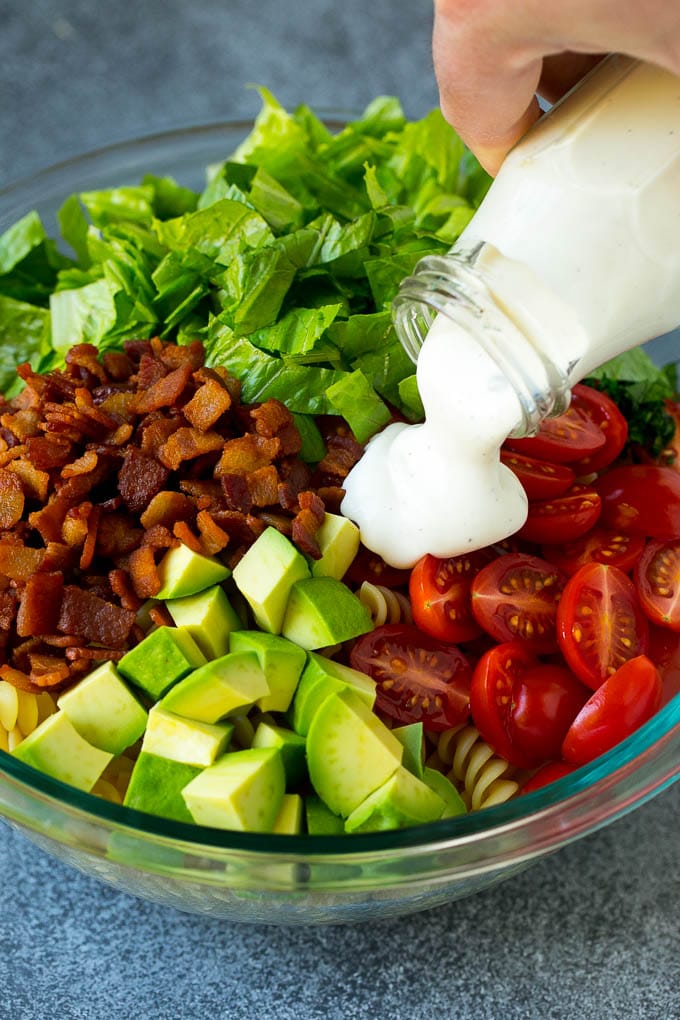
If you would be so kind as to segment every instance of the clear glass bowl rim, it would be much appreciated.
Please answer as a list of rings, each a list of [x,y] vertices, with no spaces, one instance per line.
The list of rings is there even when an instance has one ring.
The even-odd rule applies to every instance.
[[[400,830],[332,837],[280,836],[234,832],[176,822],[122,807],[60,782],[0,751],[0,776],[28,797],[34,796],[83,819],[124,830],[144,841],[166,840],[179,843],[195,852],[238,851],[303,858],[371,856],[397,850],[428,851],[495,844],[498,837],[513,831],[517,837],[526,828],[528,857],[558,847],[602,826],[648,800],[680,777],[680,694],[644,726],[605,755],[551,785],[498,806],[432,824]],[[215,145],[215,161],[229,157],[228,136],[245,136],[253,121],[245,118],[167,131],[109,145],[59,162],[0,188],[0,219],[7,219],[7,226],[33,207],[21,204],[34,195],[43,200],[54,200],[57,196],[50,190],[66,174],[103,173],[110,161],[134,172],[138,181],[146,171],[145,154],[165,155],[171,163],[173,146]],[[330,129],[340,129],[352,114],[345,111],[320,111]],[[59,190],[60,201],[76,189]],[[14,819],[32,828],[30,817]],[[543,834],[539,846],[530,837]]]

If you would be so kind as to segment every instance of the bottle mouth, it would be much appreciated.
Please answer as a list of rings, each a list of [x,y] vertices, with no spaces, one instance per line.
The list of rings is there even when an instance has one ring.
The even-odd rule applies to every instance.
[[[396,333],[409,357],[416,364],[424,341],[436,317],[442,315],[467,331],[490,357],[516,392],[521,411],[521,420],[510,435],[517,437],[534,434],[543,419],[561,414],[568,408],[570,400],[570,387],[568,375],[541,351],[537,349],[495,300],[475,262],[480,246],[471,251],[441,256],[425,256],[416,266],[412,275],[404,279],[392,303],[392,312]]]

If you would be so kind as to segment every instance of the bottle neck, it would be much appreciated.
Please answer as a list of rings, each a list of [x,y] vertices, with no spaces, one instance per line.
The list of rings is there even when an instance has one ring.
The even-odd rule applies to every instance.
[[[403,281],[392,305],[396,332],[407,353],[415,363],[435,316],[444,316],[465,330],[492,360],[516,393],[520,420],[511,434],[516,437],[534,433],[543,419],[561,414],[570,404],[570,377],[515,321],[510,310],[496,299],[483,266],[478,264],[482,244],[469,251],[455,251],[443,256],[426,256],[416,265],[414,273]]]

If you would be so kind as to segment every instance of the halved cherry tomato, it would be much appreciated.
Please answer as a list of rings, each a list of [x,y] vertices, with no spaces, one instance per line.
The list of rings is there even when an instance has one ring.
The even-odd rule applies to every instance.
[[[557,464],[520,454],[508,449],[502,448],[500,455],[501,462],[513,471],[522,485],[529,500],[550,499],[561,495],[569,489],[575,480],[575,472],[568,466],[564,464]]]
[[[470,691],[470,708],[473,720],[482,737],[498,755],[520,768],[532,768],[532,759],[513,745],[508,728],[508,724],[515,681],[528,669],[536,665],[539,661],[524,642],[509,641],[495,646],[482,655],[474,669]]]
[[[597,563],[589,563],[581,568],[568,580],[557,608],[557,631],[560,648],[567,663],[574,673],[590,687],[596,689],[627,660],[647,653],[649,641],[648,624],[640,606],[635,587],[626,574],[616,568]]]
[[[571,724],[588,699],[590,691],[572,672],[563,666],[541,663],[528,669],[514,681],[508,722],[508,731],[513,746],[521,751],[535,766],[559,757],[562,743]]]
[[[344,582],[359,586],[365,581],[375,584],[393,588],[408,584],[410,573],[409,569],[400,569],[387,564],[383,558],[363,545],[360,545],[358,552],[343,578]]]
[[[634,579],[642,607],[650,620],[672,630],[680,631],[680,539],[672,542],[653,541],[648,544],[635,570]]]
[[[649,656],[656,666],[662,679],[663,687],[662,706],[666,704],[676,696],[680,694],[680,633],[665,628],[651,625],[650,633]]]
[[[589,531],[595,524],[600,516],[601,506],[600,496],[593,488],[577,485],[561,496],[550,499],[529,502],[527,521],[517,533],[519,537],[542,544],[567,542],[577,538]]]
[[[572,466],[579,477],[601,470],[614,462],[624,448],[628,435],[628,423],[615,403],[607,394],[586,385],[579,383],[572,388],[572,405],[585,412],[601,429],[605,437],[605,444],[598,450],[573,463]]]
[[[627,661],[597,689],[574,720],[563,742],[562,753],[566,760],[578,765],[583,765],[601,755],[629,736],[652,717],[660,707],[662,696],[662,682],[654,663],[643,654]]]
[[[473,614],[484,630],[499,642],[521,640],[536,653],[548,653],[557,650],[555,623],[557,605],[567,577],[551,563],[534,556],[521,553],[509,553],[500,556],[482,569],[473,580],[471,590]]]
[[[507,439],[504,444],[505,449],[543,460],[561,463],[577,462],[605,446],[606,441],[604,433],[598,424],[581,408],[571,405],[562,415],[542,421],[535,436]]]
[[[599,562],[614,566],[626,573],[632,569],[640,558],[645,547],[645,539],[641,536],[631,535],[603,528],[598,525],[584,535],[570,542],[554,545],[546,545],[542,547],[542,557],[554,564],[571,577],[580,567],[590,562]]]
[[[601,524],[610,528],[657,539],[680,539],[680,473],[669,467],[644,464],[619,466],[605,472],[594,484],[602,500]]]
[[[553,761],[544,765],[521,786],[521,794],[529,793],[542,788],[576,771],[578,766],[562,761]]]
[[[444,559],[429,555],[422,557],[412,570],[409,583],[409,593],[414,623],[423,631],[440,640],[454,643],[472,640],[483,632],[472,613],[470,594],[472,580],[481,567],[490,561],[494,554],[489,550],[479,550],[472,553]]]
[[[469,694],[472,669],[467,657],[454,645],[442,643],[408,624],[390,624],[381,626],[357,639],[350,651],[349,659],[352,667],[366,673],[377,682],[376,710],[402,725],[422,720],[425,730],[442,731],[467,719],[469,712]]]

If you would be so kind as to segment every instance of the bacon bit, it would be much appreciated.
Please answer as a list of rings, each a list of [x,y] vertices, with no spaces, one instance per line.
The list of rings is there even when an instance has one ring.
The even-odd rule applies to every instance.
[[[173,527],[173,533],[176,538],[194,552],[201,555],[204,551],[200,541],[194,534],[186,522],[181,520],[175,523]]]
[[[90,512],[87,519],[87,532],[80,560],[79,567],[81,571],[87,571],[91,566],[94,556],[97,541],[97,537],[101,514],[101,509],[98,507],[93,507]]]
[[[88,473],[92,471],[96,468],[98,461],[97,453],[92,450],[87,450],[81,457],[63,467],[61,473],[62,478],[70,478],[79,475]]]
[[[75,345],[68,350],[65,357],[65,361],[68,366],[83,368],[90,375],[101,381],[106,380],[106,371],[103,365],[98,360],[98,349],[93,345],[84,343]]]
[[[275,505],[278,500],[278,489],[279,479],[277,470],[274,464],[254,470],[246,475],[246,479],[252,505],[259,507]]]
[[[142,539],[142,545],[160,549],[175,547],[178,543],[168,528],[164,525],[155,525],[146,530]]]
[[[39,419],[39,415],[35,407],[23,410],[19,410],[14,413],[5,413],[0,416],[0,423],[2,427],[7,429],[22,442],[28,438],[39,435],[39,430],[38,425]]]
[[[284,428],[294,423],[293,415],[283,403],[273,398],[264,402],[251,410],[250,414],[255,424],[256,432],[260,435],[267,437],[274,437]]]
[[[186,521],[193,520],[196,512],[194,502],[185,494],[168,490],[163,490],[154,496],[147,508],[140,516],[140,521],[144,528],[148,529],[158,524],[171,528],[178,520]]]
[[[123,608],[128,609],[136,613],[142,604],[142,600],[138,598],[132,588],[129,576],[123,568],[116,568],[108,573],[108,578],[113,594],[118,597]]]
[[[187,479],[180,481],[179,486],[181,491],[188,495],[198,503],[199,501],[203,504],[202,509],[206,509],[211,506],[221,504],[222,488],[219,482],[214,480],[198,479]]]
[[[147,508],[153,497],[165,487],[169,476],[169,470],[153,458],[132,447],[127,452],[122,466],[118,474],[118,487],[126,506],[130,512],[139,514]]]
[[[129,555],[140,543],[144,534],[143,529],[137,526],[136,519],[131,515],[114,512],[102,512],[98,524],[96,539],[96,555],[115,561],[122,557]]]
[[[38,693],[41,689],[38,685],[34,684],[26,673],[12,667],[7,664],[0,665],[0,678],[19,690],[31,693]]]
[[[32,500],[43,503],[47,498],[49,489],[50,477],[49,473],[38,469],[28,460],[23,457],[12,461],[5,470],[15,473],[22,483],[26,497]]]
[[[16,624],[17,634],[22,637],[35,637],[56,631],[64,588],[64,578],[61,572],[43,573],[33,575],[27,580],[21,596],[17,614]]]
[[[30,680],[40,688],[54,688],[69,678],[70,672],[68,664],[58,657],[42,653],[33,653],[28,656],[30,664]]]
[[[327,440],[327,454],[318,465],[318,471],[336,476],[342,479],[346,477],[352,467],[357,463],[363,452],[362,446],[350,435],[341,435],[333,434]]]
[[[132,425],[128,423],[124,423],[117,427],[108,440],[109,444],[113,446],[123,446],[131,437],[133,433],[133,429]]]
[[[183,461],[195,459],[205,454],[221,450],[224,444],[224,438],[216,431],[202,432],[192,427],[181,427],[172,433],[156,453],[159,459],[168,469],[177,470]]]
[[[278,439],[259,436],[248,432],[243,436],[232,439],[225,442],[221,459],[215,470],[216,476],[235,474],[244,474],[270,465],[276,458],[281,447]]]
[[[150,545],[142,545],[131,553],[129,560],[129,568],[132,585],[136,595],[143,600],[155,596],[161,588],[161,583],[154,557],[154,548]]]
[[[28,522],[31,527],[37,530],[45,543],[55,542],[62,543],[62,527],[67,511],[72,507],[72,501],[65,499],[60,493],[50,497],[48,503],[40,510],[32,512],[29,516]]]
[[[293,520],[287,515],[265,511],[259,515],[259,519],[269,526],[275,527],[280,532],[288,537],[292,536],[292,528]]]
[[[79,639],[77,635],[64,635],[49,634],[41,636],[41,641],[45,644],[51,647],[66,648],[75,644],[76,644]]]
[[[89,515],[92,510],[92,504],[88,502],[83,502],[79,506],[70,508],[65,515],[61,531],[63,541],[70,547],[79,547],[84,543],[88,533],[88,519]]]
[[[181,427],[181,421],[177,418],[160,418],[150,420],[142,429],[141,452],[147,456],[152,457],[156,457],[160,448],[162,447],[171,435]]]
[[[106,351],[102,356],[101,360],[107,376],[112,379],[118,382],[123,382],[130,378],[133,372],[133,365],[129,357],[124,352],[110,351]]]
[[[125,646],[131,628],[135,621],[135,614],[103,599],[74,585],[65,585],[59,617],[56,629],[64,633],[75,633],[81,635],[86,641],[103,645],[109,648],[120,648]]]
[[[265,529],[266,525],[260,518],[250,514],[229,510],[215,511],[211,515],[216,523],[229,534],[231,542],[235,545],[251,545]]]
[[[2,541],[0,545],[0,574],[18,582],[24,582],[39,570],[44,554],[44,550]]]
[[[116,391],[106,396],[101,402],[100,407],[113,418],[120,420],[125,423],[135,416],[132,407],[135,395],[133,391],[123,390],[125,391]]]
[[[317,489],[317,493],[324,503],[326,510],[331,513],[339,514],[341,505],[345,495],[345,489],[339,486],[325,486]]]
[[[14,527],[21,518],[23,513],[25,500],[23,488],[20,478],[15,474],[7,470],[0,468],[0,529],[9,530]]]
[[[159,627],[174,627],[175,625],[174,621],[170,613],[166,607],[159,603],[158,605],[152,606],[149,610],[149,617],[154,624]]]
[[[13,625],[16,615],[18,601],[18,597],[15,591],[5,591],[0,594],[0,631],[9,631]]]
[[[125,650],[115,650],[108,648],[97,648],[77,646],[70,646],[66,648],[65,655],[67,659],[72,660],[72,670],[76,662],[81,666],[88,668],[91,661],[117,661],[125,655]]]
[[[10,462],[23,456],[27,453],[28,446],[24,444],[20,444],[13,447],[8,448],[0,454],[0,468],[6,467]]]
[[[35,436],[27,439],[26,446],[26,456],[36,468],[47,471],[57,468],[61,468],[67,464],[71,455],[72,443],[67,440],[51,436]]]
[[[158,379],[149,386],[138,391],[132,404],[133,411],[138,414],[144,414],[164,408],[175,406],[191,378],[192,372],[192,366],[185,363]]]
[[[225,502],[228,509],[243,513],[249,513],[252,508],[252,499],[249,488],[247,475],[237,474],[226,474],[221,477],[221,483]]]
[[[201,543],[206,554],[209,555],[215,555],[223,550],[229,542],[230,536],[215,521],[207,510],[202,510],[197,514],[196,523],[200,533]]]
[[[204,348],[201,341],[195,340],[188,344],[177,346],[173,344],[163,343],[158,337],[150,342],[157,344],[156,353],[163,363],[171,368],[188,363],[193,372],[200,370],[204,364]]]
[[[232,405],[232,398],[222,381],[216,378],[208,378],[196,391],[194,395],[182,408],[182,412],[187,421],[195,428],[202,432],[209,430],[216,424],[219,419]]]

